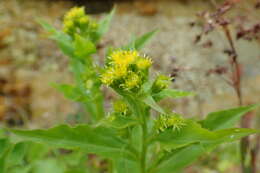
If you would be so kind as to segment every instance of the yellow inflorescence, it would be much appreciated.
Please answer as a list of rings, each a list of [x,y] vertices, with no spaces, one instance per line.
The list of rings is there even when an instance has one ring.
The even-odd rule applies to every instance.
[[[111,85],[113,83],[114,79],[114,70],[110,68],[111,69],[107,69],[101,76],[101,82],[107,85]]]
[[[98,25],[95,21],[91,20],[89,16],[85,14],[85,12],[84,7],[74,7],[65,15],[63,23],[63,31],[68,34],[70,35],[74,35],[75,32],[82,31],[86,32],[88,29],[86,28],[89,28],[89,30],[96,30],[98,26]]]
[[[103,74],[101,75],[101,79],[102,83],[107,84],[105,85],[121,88],[128,91],[134,89],[136,89],[140,87],[144,81],[145,76],[144,69],[145,71],[151,66],[152,62],[150,59],[140,55],[137,51],[133,50],[118,50],[113,52],[112,52],[109,57],[108,56],[109,60],[108,66],[105,70]]]
[[[138,52],[136,51],[116,51],[111,54],[111,59],[114,64],[120,66],[127,66],[135,62],[135,61],[139,56]]]
[[[135,73],[131,73],[127,78],[124,84],[122,85],[124,89],[129,90],[130,90],[136,87],[139,87],[139,85],[141,81],[140,77]]]
[[[69,10],[71,11],[68,11],[68,14],[67,12],[64,18],[64,20],[73,20],[78,19],[85,16],[85,12],[84,7],[73,7],[73,8]]]
[[[140,69],[145,69],[149,68],[152,64],[152,60],[148,58],[144,58],[146,59],[140,59],[137,63],[137,67]]]

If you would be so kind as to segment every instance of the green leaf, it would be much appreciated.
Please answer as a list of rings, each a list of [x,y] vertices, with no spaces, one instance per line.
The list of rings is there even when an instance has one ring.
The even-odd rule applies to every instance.
[[[108,14],[105,18],[103,18],[99,24],[99,25],[98,32],[97,30],[99,36],[98,40],[109,30],[110,24],[115,13],[115,9],[114,9],[110,12],[109,16]]]
[[[96,53],[96,48],[94,44],[95,43],[93,43],[88,39],[86,39],[77,34],[76,36],[75,34],[75,40],[74,44],[75,50],[75,56],[81,59],[88,58],[89,55]]]
[[[51,33],[56,33],[57,31],[54,27],[45,21],[41,19],[37,19],[37,22],[47,31]]]
[[[244,128],[234,128],[230,129],[225,129],[214,131],[217,137],[217,140],[213,142],[218,144],[228,142],[232,142],[249,135],[257,133],[260,133],[260,130]]]
[[[118,115],[114,115],[116,116],[111,120],[108,120],[104,121],[104,125],[108,125],[109,127],[118,128],[116,129],[121,129],[129,127],[135,125],[139,123],[137,120],[131,117]]]
[[[174,150],[163,158],[162,157],[161,161],[156,168],[152,168],[156,170],[153,172],[168,173],[177,172],[181,169],[182,169],[192,162],[200,156],[204,154],[204,153],[213,149],[218,145],[222,143],[228,142],[232,142],[239,139],[249,135],[251,134],[260,133],[260,130],[235,128],[233,129],[227,129],[210,132],[212,133],[212,138],[206,138],[202,140],[192,144]],[[172,141],[176,140],[172,137]],[[171,171],[174,170],[176,171]]]
[[[7,158],[12,148],[12,146],[9,141],[8,139],[0,139],[0,148],[1,146],[0,151],[0,173],[6,173],[7,167]]]
[[[138,173],[139,171],[139,164],[136,162],[129,160],[128,160],[124,158],[117,158],[119,159],[114,159],[113,163],[114,167],[115,173]]]
[[[29,162],[31,162],[42,159],[49,154],[50,148],[52,146],[48,146],[43,144],[31,142],[28,143],[28,147],[29,149],[27,151],[26,156],[26,160]]]
[[[50,36],[50,38],[56,41],[59,47],[64,54],[70,57],[74,57],[74,45],[72,43],[72,39],[67,35],[61,32],[58,32]]]
[[[60,162],[57,160],[50,158],[48,159],[40,160],[35,163],[32,169],[33,171],[31,172],[36,173],[64,173],[65,171],[65,165],[64,165]]]
[[[131,146],[137,151],[140,153],[142,149],[142,129],[140,125],[138,126],[136,126],[131,129],[130,130],[130,136]]]
[[[236,122],[244,115],[248,112],[260,106],[258,103],[257,105],[253,105],[240,107],[231,109],[225,110],[220,111],[211,113],[207,116],[205,120],[200,121],[200,124],[205,128],[212,130],[216,130],[220,129],[229,128],[235,125]]]
[[[146,33],[143,35],[132,41],[127,45],[122,48],[126,49],[133,49],[138,50],[142,49],[145,45],[147,43],[148,43],[157,32],[159,30],[156,30]]]
[[[215,133],[203,128],[197,123],[191,120],[186,120],[185,125],[178,130],[168,129],[163,132],[159,133],[155,139],[155,140],[160,142],[165,148],[166,149],[173,149],[187,145],[188,145],[192,143],[199,142],[203,143],[204,142],[212,142],[218,139]]]
[[[173,98],[179,98],[189,96],[191,96],[196,95],[194,93],[186,91],[183,91],[171,89],[165,89],[160,92],[153,95],[153,98],[157,101],[161,100],[168,97]]]
[[[202,145],[198,144],[192,144],[192,145],[181,148],[177,150],[173,151],[165,156],[162,160],[163,160],[160,164],[159,162],[159,166],[153,169],[154,170],[149,172],[153,173],[172,173],[177,172],[185,167],[189,164],[194,161],[201,155],[206,152],[205,148]]]
[[[160,113],[165,114],[166,114],[164,110],[156,103],[152,96],[149,95],[145,97],[142,99],[143,102],[152,108]]]
[[[1,156],[5,151],[8,147],[9,143],[9,140],[7,138],[4,138],[0,139],[0,158]]]
[[[84,151],[91,153],[98,154],[102,156],[109,157],[119,157],[124,156],[127,158],[134,159],[135,156],[126,148],[127,146],[126,142],[116,136],[116,132],[111,129],[103,127],[93,127],[86,125],[78,125],[74,127],[71,127],[67,125],[61,125],[45,130],[18,130],[10,129],[11,132],[20,137],[24,140],[29,140],[42,143],[49,144],[53,146],[68,149],[73,149],[78,148]]]
[[[27,148],[28,146],[26,142],[22,142],[15,144],[9,154],[7,159],[7,163],[8,167],[16,165],[21,165],[23,162],[23,160],[27,151]]]
[[[82,94],[80,90],[80,89],[77,88],[71,85],[65,84],[52,84],[52,86],[54,86],[58,91],[62,92],[67,99],[70,99],[74,101],[80,101],[82,98]]]
[[[65,54],[71,57],[75,56],[74,55],[74,48],[72,43],[72,39],[67,35],[64,33],[57,30],[51,25],[46,22],[47,21],[42,20],[38,20],[38,23],[47,31],[51,34],[50,37],[52,39],[56,41],[59,47],[62,51]]]

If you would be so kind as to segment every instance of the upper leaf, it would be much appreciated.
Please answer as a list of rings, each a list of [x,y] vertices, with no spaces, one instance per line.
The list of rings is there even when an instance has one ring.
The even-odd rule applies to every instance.
[[[74,55],[74,47],[72,43],[72,39],[69,36],[62,32],[58,31],[52,26],[46,22],[42,20],[38,20],[38,21],[44,29],[50,33],[50,38],[56,41],[59,47],[62,51],[62,52],[68,56],[73,57]]]
[[[99,24],[99,27],[97,32],[98,34],[98,40],[109,30],[110,24],[113,17],[115,13],[115,9],[114,9],[109,13],[111,14],[107,15],[104,19],[103,18]]]
[[[90,55],[94,53],[96,53],[96,48],[94,44],[88,39],[86,39],[77,34],[76,36],[75,34],[75,40],[74,44],[75,50],[75,56],[82,59],[86,58]]]
[[[9,130],[24,140],[30,140],[35,142],[39,142],[49,144],[56,147],[67,148],[67,149],[78,148],[87,152],[92,153],[98,154],[107,157],[119,157],[123,156],[127,158],[133,159],[134,155],[126,149],[127,145],[123,140],[117,137],[115,131],[108,128],[102,127],[93,127],[86,125],[78,125],[74,127],[71,127],[67,125],[61,125],[45,130],[17,130],[11,129]]]
[[[216,130],[220,129],[229,128],[233,126],[243,115],[252,110],[260,106],[258,103],[257,105],[253,105],[240,107],[216,112],[210,113],[204,120],[200,121],[200,123],[203,127],[208,129],[211,130]]]
[[[56,89],[63,93],[66,98],[69,99],[76,101],[80,101],[82,99],[82,95],[81,91],[77,88],[71,85],[65,84],[52,84]]]
[[[132,41],[127,45],[124,47],[122,48],[127,49],[131,49],[138,50],[142,49],[145,45],[145,44],[149,42],[157,32],[159,30],[156,30],[146,33],[143,35]]]
[[[153,97],[149,95],[143,98],[143,102],[155,110],[163,114],[166,114],[164,110],[159,106],[153,98]]]
[[[158,141],[163,144],[166,148],[167,149],[172,149],[185,146],[186,145],[197,142],[208,142],[215,141],[217,138],[216,134],[206,129],[202,128],[199,124],[195,122],[190,120],[186,120],[185,125],[179,130],[168,129],[158,134],[158,136],[154,139],[157,141]]]
[[[165,89],[160,92],[153,95],[153,98],[157,101],[161,100],[168,97],[173,98],[179,98],[189,96],[193,96],[194,94],[194,93],[186,91],[183,91],[171,89]]]

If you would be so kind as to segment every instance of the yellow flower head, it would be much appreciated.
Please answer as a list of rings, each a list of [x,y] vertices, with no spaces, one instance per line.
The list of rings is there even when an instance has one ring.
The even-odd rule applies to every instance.
[[[69,33],[73,30],[74,26],[74,25],[73,21],[69,20],[67,20],[65,21],[64,22],[63,30],[65,33]]]
[[[106,70],[101,76],[101,82],[105,84],[106,85],[111,85],[114,81],[114,70],[110,68]]]
[[[142,57],[137,51],[133,50],[118,50],[113,52],[112,52],[109,57],[108,56],[109,60],[108,66],[105,70],[104,74],[102,74],[101,78],[101,82],[109,86],[115,87],[119,89],[122,89],[126,91],[130,91],[132,92],[139,88],[140,90],[140,86],[144,83],[148,76],[147,75],[149,74],[143,72],[144,69],[148,69],[151,66],[152,62],[149,58]]]
[[[136,65],[137,65],[138,68],[142,70],[148,69],[152,64],[152,60],[149,58],[142,58],[138,60]]]
[[[113,75],[114,73],[114,78],[117,79],[119,79],[125,77],[127,74],[127,67],[123,66],[117,66],[113,69],[114,71]]]
[[[111,59],[113,64],[114,63],[116,65],[123,66],[127,66],[135,62],[135,61],[138,57],[139,55],[137,51],[132,51],[118,50],[120,51],[116,51],[111,54]]]
[[[73,7],[73,8],[69,10],[66,14],[64,18],[65,22],[67,20],[73,20],[78,19],[85,16],[85,11],[84,7]]]
[[[63,31],[68,34],[74,37],[75,33],[80,34],[82,33],[90,35],[89,32],[94,32],[97,30],[98,26],[98,24],[87,15],[85,13],[84,7],[74,7],[66,14],[65,15],[63,23]]]
[[[135,73],[131,73],[127,78],[124,84],[122,85],[125,90],[130,90],[134,88],[138,88],[140,83],[141,83],[141,79],[140,79],[139,75],[138,75]]]
[[[84,16],[80,18],[79,19],[78,21],[80,25],[87,25],[90,21],[89,16]]]

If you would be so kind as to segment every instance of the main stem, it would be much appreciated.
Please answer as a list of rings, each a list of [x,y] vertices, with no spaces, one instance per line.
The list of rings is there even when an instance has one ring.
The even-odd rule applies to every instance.
[[[147,127],[146,118],[145,116],[147,115],[143,115],[144,117],[143,116],[142,132],[142,144],[141,159],[141,173],[146,173],[146,161],[147,145],[146,141],[147,135]]]

